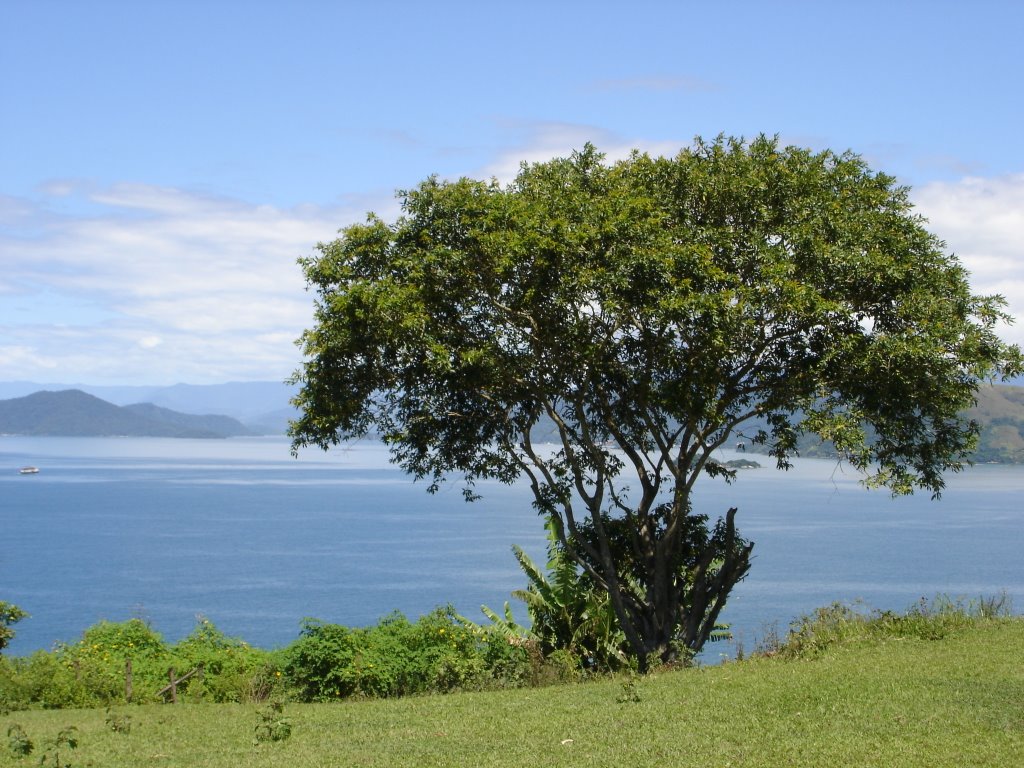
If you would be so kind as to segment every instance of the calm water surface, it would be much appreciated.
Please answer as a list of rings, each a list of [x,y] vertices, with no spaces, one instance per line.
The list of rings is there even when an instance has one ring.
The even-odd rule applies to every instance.
[[[19,654],[77,639],[82,630],[101,619],[147,618],[170,641],[188,634],[200,614],[228,633],[265,648],[287,644],[296,638],[303,616],[352,625],[369,624],[395,609],[414,617],[448,602],[473,619],[482,603],[497,608],[525,581],[510,551],[514,542],[542,561],[545,541],[527,487],[482,483],[483,500],[467,505],[454,485],[433,496],[390,465],[384,447],[370,442],[324,454],[312,451],[292,459],[285,438],[234,439],[221,441],[127,438],[0,438],[0,596],[32,614],[19,625],[9,652]],[[1024,605],[1024,576],[1018,562],[1024,547],[1024,467],[980,466],[949,478],[949,488],[937,503],[924,495],[898,499],[860,488],[853,473],[828,461],[807,459],[786,474],[767,468],[743,472],[732,487],[707,479],[696,500],[700,510],[716,516],[735,504],[741,532],[756,543],[751,574],[736,590],[724,617],[748,650],[773,622],[783,630],[796,615],[833,601],[863,600],[873,607],[904,609],[921,597],[993,595],[1005,590],[1018,606]],[[735,649],[709,646],[707,662]],[[17,468],[38,465],[39,475],[20,476]]]

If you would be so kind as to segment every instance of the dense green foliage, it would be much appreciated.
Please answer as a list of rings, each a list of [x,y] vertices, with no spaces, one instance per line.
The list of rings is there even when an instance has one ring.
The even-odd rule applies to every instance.
[[[264,705],[145,706],[56,712],[30,711],[0,716],[0,731],[37,746],[30,760],[71,725],[77,742],[71,764],[123,768],[155,763],[170,768],[221,768],[277,766],[380,766],[473,765],[481,768],[522,765],[657,768],[668,765],[689,768],[730,765],[751,768],[846,766],[909,768],[950,768],[1019,765],[1024,754],[1024,733],[1020,705],[1024,697],[1020,660],[1024,655],[1024,621],[926,610],[904,620],[865,613],[854,619],[828,608],[824,622],[810,617],[808,631],[802,631],[805,652],[752,658],[740,663],[521,691],[511,690],[385,700],[371,699],[346,705],[289,703],[283,714]],[[287,721],[289,736],[278,740],[254,738],[254,728],[269,720],[272,725]],[[10,746],[0,750],[0,767],[31,765]],[[808,632],[823,632],[832,639],[807,646]],[[131,730],[115,729],[113,724],[131,716]]]
[[[592,670],[608,671],[620,668],[625,664],[626,639],[618,626],[608,594],[595,585],[589,573],[581,569],[567,553],[555,533],[555,526],[549,521],[547,573],[543,570],[519,547],[514,547],[514,554],[529,581],[527,588],[513,592],[513,596],[525,602],[530,619],[530,636],[536,639],[545,655],[562,654],[566,661]]]
[[[392,696],[487,687],[504,684],[521,684],[530,661],[527,648],[515,646],[496,636],[492,642],[461,622],[449,609],[438,609],[413,623],[400,614],[394,614],[370,628],[356,629],[311,620],[304,623],[300,639],[285,651],[285,671],[304,701],[321,701],[356,696]],[[508,671],[518,667],[519,671],[506,680],[496,679],[493,671],[508,677]],[[510,663],[502,667],[497,656]]]
[[[440,608],[412,622],[396,612],[370,627],[354,628],[307,619],[297,640],[285,648],[273,650],[256,649],[243,641],[226,636],[208,620],[200,619],[190,635],[171,645],[143,621],[101,622],[87,629],[78,642],[23,657],[0,657],[0,711],[33,708],[93,707],[127,703],[126,663],[130,658],[132,671],[131,702],[142,703],[168,699],[169,670],[174,669],[176,679],[202,668],[177,686],[178,697],[191,702],[261,702],[275,696],[304,701],[323,701],[357,697],[392,697],[413,694],[540,685],[566,679],[579,679],[585,672],[578,654],[545,653],[534,639],[510,635],[493,626],[478,626],[457,616],[450,608]]]
[[[179,693],[189,699],[220,702],[262,700],[274,690],[283,688],[278,653],[254,648],[242,641],[224,635],[206,619],[200,619],[190,635],[175,644],[167,644],[160,635],[142,620],[134,619],[123,622],[100,622],[87,629],[77,643],[58,646],[53,652],[38,651],[28,656],[0,658],[0,708],[19,709],[30,707],[54,708],[103,706],[127,702],[126,663],[130,658],[132,670],[131,700],[137,702],[154,701],[169,681],[168,672],[173,668],[179,677],[202,666],[205,674],[194,676],[180,686]]]
[[[557,534],[555,522],[549,521],[546,571],[533,561],[521,548],[513,546],[514,554],[528,580],[528,588],[514,591],[511,595],[525,603],[530,620],[529,627],[519,625],[506,602],[503,616],[484,605],[481,610],[492,622],[486,629],[516,640],[536,643],[541,653],[550,660],[558,659],[561,666],[601,673],[611,672],[629,667],[627,640],[619,627],[608,593],[595,584],[588,571],[582,568],[568,554]],[[620,521],[608,520],[606,524],[612,532],[611,538],[617,558],[629,563],[628,539],[621,530]],[[692,537],[700,541],[707,540],[706,519],[693,515],[689,521],[693,528]],[[731,637],[726,626],[715,625],[708,640],[721,640]],[[694,563],[682,561],[680,578],[685,578]],[[691,658],[684,652],[680,661],[688,662]],[[633,578],[642,579],[642,573],[637,573]]]
[[[975,445],[978,426],[962,418],[983,379],[1020,370],[1021,350],[1000,341],[994,330],[1006,317],[1002,298],[972,295],[965,270],[913,212],[906,190],[850,153],[811,152],[764,138],[698,142],[669,159],[638,154],[609,165],[591,145],[570,157],[524,166],[512,183],[428,180],[400,194],[402,217],[390,224],[372,215],[302,262],[317,299],[315,323],[301,338],[307,360],[296,376],[302,415],[292,426],[293,445],[329,445],[375,432],[391,445],[395,462],[435,487],[451,475],[461,477],[469,498],[476,478],[530,479],[538,511],[555,522],[564,549],[607,594],[631,651],[639,661],[701,650],[732,587],[749,568],[750,545],[737,535],[732,509],[696,541],[692,487],[704,473],[729,480],[735,474],[713,460],[715,450],[739,438],[763,445],[784,469],[805,433],[829,441],[870,483],[900,493],[942,490],[944,472],[959,469]],[[554,425],[554,450],[536,444],[536,429]]]

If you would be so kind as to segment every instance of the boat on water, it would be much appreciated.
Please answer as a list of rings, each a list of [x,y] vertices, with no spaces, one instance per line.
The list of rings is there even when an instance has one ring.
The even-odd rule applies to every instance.
[[[23,475],[38,474],[40,471],[38,467],[31,466],[27,466],[19,469],[19,474]]]

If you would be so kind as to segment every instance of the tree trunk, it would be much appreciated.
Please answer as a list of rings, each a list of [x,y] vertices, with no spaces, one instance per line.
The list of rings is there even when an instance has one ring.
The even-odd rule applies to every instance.
[[[730,508],[706,542],[686,583],[679,583],[682,574],[668,574],[668,562],[654,562],[646,570],[649,587],[644,595],[634,595],[619,574],[606,580],[617,617],[641,672],[647,672],[654,661],[669,663],[677,661],[680,648],[690,657],[699,653],[711,636],[720,614],[732,589],[748,573],[753,545],[739,538],[735,525],[736,508]],[[667,580],[662,585],[655,584],[659,578]]]

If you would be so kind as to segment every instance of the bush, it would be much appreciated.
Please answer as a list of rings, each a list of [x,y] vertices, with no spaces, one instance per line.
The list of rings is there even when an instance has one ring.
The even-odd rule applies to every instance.
[[[413,623],[399,613],[390,614],[373,627],[354,629],[310,619],[304,620],[300,638],[285,651],[285,667],[288,677],[304,700],[318,701],[355,696],[385,697],[426,692],[440,692],[477,686],[479,680],[487,675],[487,665],[480,645],[473,631],[462,625],[450,608],[440,608]]]
[[[355,689],[352,667],[356,651],[356,643],[353,631],[341,625],[325,623],[308,617],[303,621],[299,639],[285,650],[285,670],[290,682],[296,686],[298,694],[304,701],[321,701],[353,695]]]
[[[54,654],[62,664],[73,672],[77,699],[87,702],[89,706],[104,706],[126,700],[126,663],[130,659],[132,663],[133,700],[151,699],[166,682],[170,656],[168,647],[161,636],[145,622],[137,618],[122,622],[101,621],[85,630],[77,643],[59,646]]]
[[[182,684],[182,690],[190,699],[220,702],[262,702],[283,685],[281,668],[274,653],[252,647],[240,639],[228,637],[205,618],[200,618],[191,634],[170,649],[169,656],[180,675],[202,666],[203,676],[195,675]]]
[[[459,617],[450,606],[437,609],[414,622],[395,612],[370,627],[356,629],[306,618],[298,639],[284,650],[265,651],[226,635],[202,617],[190,635],[171,646],[157,632],[139,618],[119,623],[103,621],[87,629],[78,642],[16,658],[0,657],[0,710],[73,707],[106,707],[126,701],[125,677],[127,659],[132,662],[132,702],[152,701],[168,683],[168,670],[173,668],[179,677],[201,667],[202,673],[192,675],[178,685],[177,695],[191,701],[258,702],[292,696],[305,701],[325,701],[356,696],[379,697],[539,685],[579,679],[584,673],[579,656],[565,650],[545,655],[536,639],[504,631],[497,625],[481,627]]]
[[[450,607],[436,609],[413,623],[399,613],[389,615],[372,627],[355,629],[311,619],[304,620],[300,638],[285,650],[284,668],[299,697],[307,701],[322,701],[353,696],[383,697],[491,688],[516,687],[533,683],[540,675],[536,672],[543,660],[527,640],[505,636],[460,619]]]
[[[450,607],[440,608],[422,617],[416,624],[411,626],[407,636],[410,649],[410,665],[409,694],[424,691],[442,692],[479,687],[481,680],[487,673],[483,650],[475,633],[463,624]]]
[[[50,708],[107,706],[126,701],[126,661],[132,660],[132,701],[152,701],[168,683],[168,672],[172,667],[180,677],[202,665],[203,675],[194,675],[179,685],[178,693],[191,699],[221,702],[243,702],[262,701],[283,685],[281,667],[274,653],[252,648],[242,641],[227,637],[208,620],[200,619],[190,636],[170,647],[155,630],[138,618],[123,622],[101,621],[86,630],[78,642],[59,646],[54,652],[39,651],[23,659],[0,657],[0,706],[13,710],[34,707]]]
[[[537,642],[526,638],[508,636],[495,632],[485,633],[480,636],[483,662],[488,674],[486,687],[497,688],[516,688],[537,684],[538,676],[537,671],[543,664],[543,657]]]
[[[0,707],[9,710],[20,710],[34,707],[47,708],[84,707],[93,706],[95,702],[76,678],[75,671],[67,665],[53,652],[38,651],[27,657],[8,658],[0,657]]]

